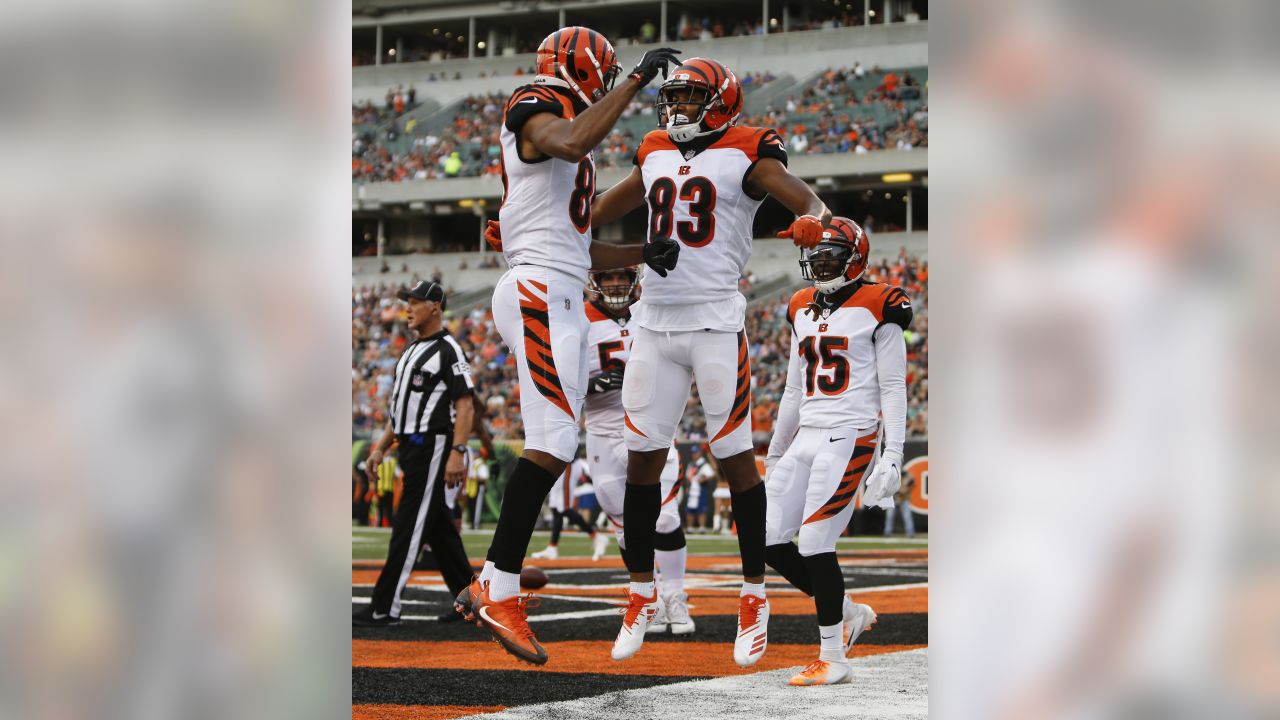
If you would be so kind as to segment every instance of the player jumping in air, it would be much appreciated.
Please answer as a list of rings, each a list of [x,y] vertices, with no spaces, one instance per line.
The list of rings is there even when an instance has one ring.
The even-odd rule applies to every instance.
[[[604,225],[648,202],[650,239],[676,238],[682,247],[679,267],[665,277],[649,278],[634,310],[636,327],[622,392],[628,459],[625,511],[626,560],[631,576],[629,604],[611,656],[617,661],[633,656],[641,647],[646,629],[663,605],[653,581],[655,530],[662,503],[660,480],[670,446],[688,400],[691,383],[696,381],[710,442],[731,492],[743,570],[734,658],[740,666],[754,665],[766,651],[769,605],[764,596],[766,496],[752,451],[750,409],[750,372],[744,328],[746,302],[737,285],[752,249],[752,220],[765,195],[772,195],[799,217],[782,234],[803,247],[815,246],[832,214],[805,183],[788,172],[783,140],[773,129],[734,126],[743,106],[743,88],[730,70],[714,60],[694,58],[675,68],[658,93],[658,118],[663,129],[645,135],[630,175],[595,200],[592,223]]]
[[[591,200],[595,192],[595,167],[591,152],[611,129],[635,94],[675,61],[675,51],[668,48],[650,50],[616,88],[612,88],[620,70],[613,47],[602,35],[584,27],[565,27],[549,35],[539,46],[535,82],[517,89],[505,105],[500,135],[504,193],[500,214],[501,228],[490,228],[493,240],[501,243],[510,270],[497,282],[492,301],[494,321],[506,345],[512,349],[518,366],[521,414],[525,431],[525,448],[508,482],[492,542],[482,574],[457,596],[454,607],[489,631],[504,649],[519,659],[544,664],[548,656],[526,621],[530,598],[520,596],[519,573],[544,499],[577,450],[579,416],[587,384],[587,320],[581,302],[588,271],[647,264],[661,276],[676,266],[678,244],[666,239],[628,248],[591,242]]]
[[[850,220],[837,216],[821,242],[801,256],[802,275],[814,285],[797,292],[789,302],[788,319],[793,329],[787,380],[766,462],[768,511],[766,559],[793,585],[814,598],[820,634],[820,656],[789,682],[793,685],[825,685],[850,681],[852,670],[845,657],[860,633],[875,623],[876,615],[870,606],[853,603],[844,592],[844,580],[835,552],[837,540],[849,523],[854,508],[853,499],[864,477],[864,505],[890,505],[899,486],[906,426],[906,357],[904,334],[912,318],[911,302],[900,288],[861,280],[868,263],[869,243],[863,230]]]

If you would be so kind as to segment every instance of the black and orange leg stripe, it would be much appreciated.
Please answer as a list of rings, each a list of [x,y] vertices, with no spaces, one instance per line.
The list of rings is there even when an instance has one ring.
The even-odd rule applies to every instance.
[[[839,484],[833,494],[821,507],[805,520],[804,525],[835,517],[851,502],[857,490],[861,478],[875,454],[878,431],[874,431],[857,439],[855,443],[855,447]]]
[[[715,442],[735,431],[749,417],[751,401],[750,382],[750,367],[745,332],[739,331],[738,336],[738,369],[735,390],[735,398],[726,422],[713,438],[711,442]]]
[[[533,280],[522,280],[517,283],[520,294],[520,306],[525,344],[525,360],[534,385],[545,398],[572,418],[574,416],[562,386],[555,364],[549,328],[549,311],[546,299],[547,285]]]

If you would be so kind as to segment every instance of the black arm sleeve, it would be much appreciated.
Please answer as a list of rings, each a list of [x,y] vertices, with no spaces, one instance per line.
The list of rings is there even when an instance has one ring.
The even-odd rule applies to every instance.
[[[504,123],[507,128],[518,137],[525,123],[536,114],[546,112],[552,113],[558,117],[563,117],[565,113],[563,105],[559,98],[549,90],[537,87],[527,86],[516,91],[509,100],[504,113]]]
[[[909,328],[913,313],[909,299],[903,290],[895,287],[891,289],[886,298],[882,313],[884,318],[880,324],[895,324],[901,327],[904,332]]]
[[[776,159],[786,166],[788,161],[787,153],[785,148],[785,144],[780,135],[774,129],[768,129],[761,135],[757,149],[757,159],[770,158]]]

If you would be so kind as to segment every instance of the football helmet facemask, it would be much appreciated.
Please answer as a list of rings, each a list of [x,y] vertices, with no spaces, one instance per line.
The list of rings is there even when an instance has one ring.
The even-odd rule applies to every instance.
[[[819,293],[830,294],[861,278],[867,268],[869,253],[869,243],[865,233],[857,224],[847,218],[833,216],[830,229],[824,231],[823,238],[814,248],[801,251],[800,267],[803,278],[812,282]]]
[[[727,67],[716,61],[703,58],[691,58],[672,71],[669,78],[659,88],[657,102],[659,124],[674,142],[685,143],[700,137],[720,132],[735,123],[743,108],[743,91],[738,79]],[[694,116],[679,112],[684,106],[695,106],[699,109]]]
[[[600,271],[594,271],[589,274],[589,289],[597,295],[601,303],[615,312],[628,308],[639,299],[640,289],[640,273],[637,267],[624,268]]]

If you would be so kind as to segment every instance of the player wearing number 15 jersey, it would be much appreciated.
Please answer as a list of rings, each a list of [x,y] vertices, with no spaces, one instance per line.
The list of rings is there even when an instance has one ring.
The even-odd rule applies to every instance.
[[[750,410],[750,373],[744,327],[746,303],[737,286],[751,252],[753,219],[764,196],[771,195],[800,216],[784,234],[803,246],[815,245],[831,213],[806,184],[788,172],[782,138],[772,129],[735,126],[743,105],[743,89],[729,68],[713,60],[694,58],[677,67],[658,92],[659,129],[646,135],[635,157],[635,168],[627,178],[599,197],[593,207],[593,223],[601,226],[648,202],[650,242],[670,237],[681,243],[680,266],[665,277],[649,278],[636,309],[636,329],[622,392],[629,457],[625,500],[627,561],[632,580],[629,606],[613,652],[616,660],[638,652],[646,626],[661,605],[653,585],[653,543],[661,499],[659,479],[665,457],[685,408],[691,383],[696,381],[710,442],[731,491],[744,577],[733,659],[742,666],[753,665],[765,653],[768,605],[764,597],[765,495],[752,453]]]
[[[492,304],[495,326],[515,356],[519,381],[521,414],[526,435],[523,452],[507,482],[499,519],[482,573],[456,599],[454,608],[486,629],[514,657],[543,665],[548,657],[527,623],[525,600],[519,596],[519,574],[543,500],[577,450],[579,419],[587,382],[587,324],[581,296],[589,268],[608,269],[646,263],[661,275],[675,266],[679,247],[673,242],[635,247],[608,246],[592,242],[590,220],[595,173],[591,151],[607,134],[636,92],[675,62],[673,49],[651,49],[617,88],[612,88],[620,69],[613,47],[603,36],[585,27],[566,27],[551,34],[539,45],[535,83],[517,89],[505,106],[500,136],[505,191],[500,216],[507,242],[501,243],[502,227],[491,229],[504,250],[510,269],[496,284]]]
[[[896,287],[862,281],[870,246],[864,232],[852,221],[837,216],[821,242],[801,259],[802,272],[815,286],[797,292],[790,301],[787,317],[793,328],[786,385],[766,463],[768,562],[796,587],[814,597],[822,640],[819,658],[791,680],[792,685],[817,685],[847,682],[852,672],[844,657],[860,632],[876,621],[870,606],[855,604],[844,595],[843,577],[835,555],[836,541],[848,524],[853,511],[853,498],[865,476],[864,503],[874,505],[896,492],[905,436],[906,407],[904,334],[913,314],[906,294]],[[790,541],[799,535],[799,547]]]

